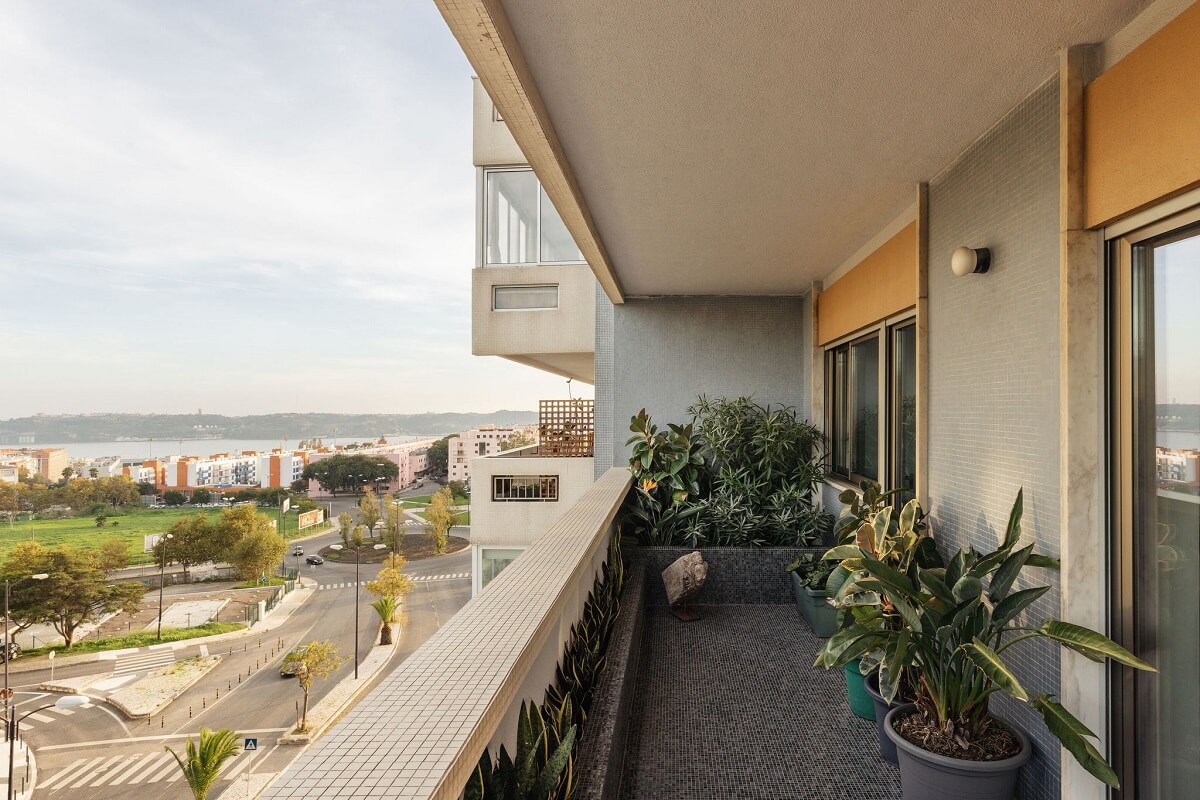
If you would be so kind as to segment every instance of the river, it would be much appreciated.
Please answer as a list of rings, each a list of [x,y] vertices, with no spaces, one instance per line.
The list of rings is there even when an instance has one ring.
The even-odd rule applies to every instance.
[[[71,458],[95,458],[105,456],[118,456],[127,460],[159,458],[182,455],[205,456],[217,453],[236,452],[246,450],[269,451],[275,448],[295,448],[300,440],[176,439],[157,439],[140,441],[83,442],[67,443],[42,443],[21,446],[36,448],[65,448]],[[429,435],[387,435],[388,443],[401,443],[437,437]],[[351,437],[341,436],[336,439],[328,437],[322,440],[327,445],[369,441],[369,437]]]

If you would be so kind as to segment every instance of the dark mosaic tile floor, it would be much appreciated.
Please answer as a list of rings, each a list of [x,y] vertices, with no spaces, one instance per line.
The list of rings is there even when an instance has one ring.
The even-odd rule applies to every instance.
[[[625,800],[711,800],[715,798],[743,798],[757,800],[900,800],[899,771],[879,758],[874,725],[850,714],[841,673],[810,667],[821,644],[800,618],[795,605],[702,606],[703,620],[680,624],[664,606],[647,607],[646,628],[625,761],[621,797]]]

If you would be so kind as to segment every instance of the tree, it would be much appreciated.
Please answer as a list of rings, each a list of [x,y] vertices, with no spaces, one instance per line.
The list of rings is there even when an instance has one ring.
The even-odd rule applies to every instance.
[[[259,512],[253,505],[244,505],[223,510],[212,529],[213,549],[213,558],[227,557],[238,543],[247,536],[260,531],[274,532],[270,518]]]
[[[364,491],[358,505],[359,513],[359,522],[366,527],[371,535],[374,535],[374,526],[380,519],[379,501],[373,490],[368,486]]]
[[[449,530],[453,526],[455,515],[452,509],[453,499],[449,488],[444,487],[434,494],[425,512],[426,524],[426,531],[432,540],[437,554],[441,554],[445,552],[448,540]]]
[[[348,455],[343,453],[328,458],[313,462],[306,466],[301,476],[305,479],[316,480],[324,490],[336,495],[340,491],[358,491],[363,485],[379,481],[392,481],[399,475],[399,467],[395,462],[365,455]]]
[[[0,571],[0,578],[11,580],[11,615],[19,630],[34,624],[49,624],[63,637],[67,650],[71,647],[78,627],[105,614],[136,611],[147,587],[139,583],[108,584],[103,568],[105,561],[96,550],[80,550],[64,544],[48,548],[36,542],[26,541],[18,544],[11,550]],[[44,573],[49,576],[41,581],[29,580],[30,575]]]
[[[193,795],[194,800],[205,800],[221,769],[226,761],[237,754],[237,734],[228,728],[216,732],[202,726],[199,733],[199,747],[189,737],[186,742],[186,761],[168,746],[164,747],[176,760]]]
[[[157,494],[157,487],[154,482],[146,481],[141,481],[136,484],[137,491],[140,496],[152,496]]]
[[[75,472],[73,468],[69,466],[64,467],[61,473],[62,481],[64,484],[71,479],[72,476],[74,476]]]
[[[101,502],[105,502],[114,507],[139,503],[140,485],[134,483],[128,476],[117,476],[100,478],[90,483],[94,485],[93,500]]]
[[[91,467],[88,471],[89,476],[92,480],[99,478],[99,469],[96,467]]]
[[[108,515],[105,513],[101,513],[96,515],[94,519],[96,527],[104,527],[107,523]]]
[[[303,694],[302,716],[298,729],[301,733],[307,730],[307,715],[310,692],[313,680],[317,678],[325,679],[332,674],[348,659],[341,656],[337,647],[329,640],[311,642],[287,654],[282,662],[282,670],[295,673]]]
[[[15,515],[20,510],[19,495],[18,489],[12,484],[6,482],[0,481],[0,515],[7,516],[10,524],[10,529],[12,528]]]
[[[399,608],[399,602],[397,598],[385,595],[378,598],[371,603],[372,608],[376,611],[381,620],[380,645],[389,645],[393,643],[391,624],[396,621]]]
[[[388,596],[401,599],[409,594],[414,587],[411,578],[400,570],[406,563],[402,556],[396,556],[387,567],[381,569],[376,578],[366,583],[366,587],[369,592],[377,597]]]
[[[537,444],[537,438],[527,431],[517,431],[499,442],[499,447],[501,451],[510,450]]]
[[[167,561],[180,564],[183,569],[185,582],[189,581],[189,571],[192,566],[214,560],[216,556],[215,547],[217,541],[214,535],[214,527],[206,514],[198,513],[178,520],[168,529],[172,538],[160,537],[154,546],[152,552],[157,563],[162,563],[165,554]]]
[[[354,525],[352,516],[347,512],[342,512],[338,518],[339,530],[344,547],[350,547],[352,538]]]
[[[130,560],[129,545],[126,541],[115,538],[110,538],[102,542],[96,550],[97,565],[103,572],[108,573],[126,567]]]
[[[283,558],[287,548],[286,540],[269,527],[264,530],[259,528],[243,537],[234,545],[229,555],[229,561],[237,570],[241,578],[246,581],[257,580],[262,576],[269,574]]]
[[[302,478],[293,481],[290,485],[291,491],[294,493],[305,493],[308,488],[308,481]]]
[[[399,548],[400,538],[403,534],[404,518],[404,509],[395,499],[393,495],[389,494],[384,496],[384,504],[386,513],[385,529],[390,541],[394,555]]]
[[[448,473],[448,451],[450,438],[458,438],[456,434],[434,441],[426,451],[427,462],[426,473],[432,476],[442,476]]]
[[[191,497],[191,502],[194,504],[206,504],[211,502],[212,494],[207,488],[200,487],[193,490]]]
[[[447,483],[447,487],[450,491],[453,498],[464,497],[468,495],[468,490],[466,484],[461,481],[454,480]]]
[[[187,498],[181,491],[175,490],[167,490],[163,495],[164,502],[169,506],[178,506],[182,505],[186,502]]]

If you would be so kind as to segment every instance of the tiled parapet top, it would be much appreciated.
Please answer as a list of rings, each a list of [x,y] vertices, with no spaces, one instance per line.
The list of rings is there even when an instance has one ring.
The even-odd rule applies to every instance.
[[[611,469],[550,530],[359,703],[341,723],[291,765],[261,797],[276,800],[315,800],[319,798],[422,798],[456,800],[479,759],[514,705],[520,705],[530,672],[561,655],[562,640],[592,585],[598,566],[605,558],[613,520],[632,480],[625,469]]]

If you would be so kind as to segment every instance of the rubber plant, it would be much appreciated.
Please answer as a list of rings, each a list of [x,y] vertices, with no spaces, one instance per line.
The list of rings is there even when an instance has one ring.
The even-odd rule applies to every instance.
[[[1022,615],[1051,588],[1045,585],[1018,588],[1018,578],[1026,568],[1058,569],[1058,560],[1036,553],[1033,543],[1020,548],[1023,492],[1017,493],[1001,543],[993,552],[981,553],[971,549],[958,551],[944,568],[915,566],[911,571],[897,570],[864,547],[847,561],[860,563],[865,576],[857,579],[855,592],[882,597],[881,613],[896,634],[852,626],[832,638],[821,655],[824,662],[843,663],[853,651],[866,652],[884,643],[883,663],[888,672],[910,671],[916,682],[916,712],[924,723],[960,745],[964,753],[996,723],[988,708],[990,696],[1001,692],[1039,711],[1046,727],[1088,772],[1112,787],[1118,786],[1117,775],[1090,740],[1098,737],[1047,692],[1031,697],[1004,659],[1012,647],[1030,639],[1052,640],[1096,662],[1111,660],[1138,670],[1154,671],[1153,667],[1097,631],[1056,619],[1045,619],[1037,625],[1028,624]],[[896,690],[896,681],[881,682],[881,692],[891,700]]]
[[[703,465],[702,442],[691,426],[670,424],[667,431],[660,431],[643,408],[630,421],[630,431],[634,434],[625,444],[633,447],[629,464],[635,482],[625,506],[625,518],[633,523],[635,533],[642,542],[649,545],[664,545],[684,543],[696,547],[701,541],[700,529],[695,518],[704,509],[696,503],[700,498]]]

